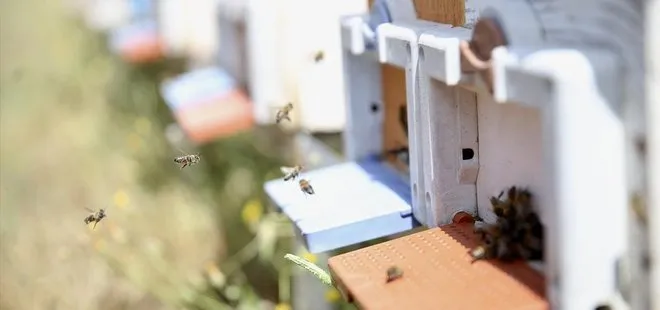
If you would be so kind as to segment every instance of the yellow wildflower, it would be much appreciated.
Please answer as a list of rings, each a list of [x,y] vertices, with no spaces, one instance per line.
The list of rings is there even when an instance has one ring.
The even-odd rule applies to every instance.
[[[113,198],[115,206],[121,209],[125,208],[128,204],[129,202],[129,198],[126,192],[122,190],[117,190],[119,191],[116,191]]]
[[[263,207],[261,203],[258,199],[252,199],[245,204],[242,210],[242,218],[245,224],[249,226],[253,225],[259,222],[262,216],[263,212]]]
[[[301,257],[310,262],[315,264],[318,260],[317,256],[305,250],[303,250]]]
[[[208,262],[207,262],[205,266],[206,272],[209,277],[211,283],[216,287],[222,287],[226,284],[226,279],[225,275],[221,272],[216,263],[210,261]]]
[[[274,309],[275,310],[291,310],[292,308],[289,303],[278,303]]]
[[[325,297],[326,301],[333,303],[338,301],[341,299],[341,295],[339,291],[338,290],[334,288],[329,288],[325,293]]]

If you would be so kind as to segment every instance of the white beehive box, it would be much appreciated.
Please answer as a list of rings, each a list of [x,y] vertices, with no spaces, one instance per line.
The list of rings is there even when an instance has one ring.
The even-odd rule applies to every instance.
[[[301,127],[313,132],[336,132],[343,128],[345,120],[343,81],[341,66],[341,49],[339,20],[341,15],[364,13],[367,9],[366,2],[343,0],[339,1],[321,0],[304,1],[300,0],[281,0],[275,1],[253,0],[248,3],[247,29],[248,37],[251,93],[255,104],[255,117],[258,123],[266,124],[273,123],[275,111],[288,102],[294,103],[293,121],[291,125],[295,128]],[[313,60],[318,52],[323,53],[323,59],[317,63]]]
[[[181,1],[177,0],[160,0],[158,12],[159,31],[163,42],[166,55],[173,57],[185,57],[190,59],[192,67],[202,67],[214,63],[217,57],[220,35],[218,24],[218,0]]]
[[[626,255],[626,199],[630,180],[626,176],[626,121],[618,110],[622,102],[634,102],[635,94],[625,97],[627,84],[622,83],[622,68],[626,68],[630,79],[638,79],[640,71],[625,58],[617,58],[616,49],[608,48],[605,36],[590,44],[580,44],[583,29],[593,39],[588,19],[571,25],[569,15],[581,15],[569,5],[558,10],[539,11],[524,1],[492,2],[481,16],[496,17],[509,47],[497,47],[488,66],[492,66],[493,94],[489,94],[486,83],[474,74],[466,74],[459,43],[471,38],[471,30],[439,27],[422,32],[418,39],[420,75],[419,81],[408,81],[408,89],[419,89],[421,134],[425,193],[425,218],[417,218],[428,226],[447,225],[457,210],[477,214],[487,222],[495,221],[488,198],[511,186],[526,186],[535,196],[546,231],[545,264],[548,298],[554,309],[584,309],[614,302],[620,294],[617,266]],[[587,10],[590,4],[582,3],[579,10]],[[412,32],[414,28],[400,24]]]
[[[219,0],[219,6],[218,25],[220,33],[220,38],[218,56],[218,64],[229,72],[243,88],[248,84],[247,48],[246,21],[247,0]]]
[[[82,8],[83,15],[87,26],[94,30],[101,31],[106,31],[117,28],[124,25],[130,21],[131,13],[130,4],[128,0],[89,0],[75,5]]]
[[[644,285],[648,283],[649,291],[645,297],[649,298],[649,309],[660,309],[660,77],[660,0],[646,1],[645,14],[645,44],[646,84],[646,107],[647,141],[648,146],[646,157],[647,169],[646,200],[646,209],[648,213],[649,230],[648,235],[649,245],[648,243],[651,270],[645,272],[650,281],[640,284]]]

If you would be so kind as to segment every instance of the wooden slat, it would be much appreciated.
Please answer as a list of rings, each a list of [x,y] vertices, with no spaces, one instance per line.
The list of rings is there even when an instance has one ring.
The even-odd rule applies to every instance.
[[[384,150],[389,150],[408,146],[408,139],[400,120],[400,114],[401,110],[406,108],[405,71],[389,65],[382,65],[382,85],[385,111],[384,120],[384,128],[383,144]],[[408,171],[408,165],[394,156],[388,156],[388,160],[399,170],[406,172]]]
[[[412,0],[419,19],[458,26],[463,25],[465,22],[466,17],[465,10],[465,0]]]
[[[466,19],[465,8],[465,0],[412,0],[419,19],[441,23],[451,24],[456,26],[463,25]],[[368,0],[369,7],[373,5],[374,0]]]

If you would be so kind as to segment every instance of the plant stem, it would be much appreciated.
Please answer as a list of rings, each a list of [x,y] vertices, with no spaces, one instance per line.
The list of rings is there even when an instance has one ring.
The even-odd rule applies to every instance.
[[[292,262],[300,267],[305,269],[317,277],[320,281],[329,286],[333,286],[332,278],[329,273],[324,270],[316,265],[298,256],[291,254],[285,254],[284,258]]]

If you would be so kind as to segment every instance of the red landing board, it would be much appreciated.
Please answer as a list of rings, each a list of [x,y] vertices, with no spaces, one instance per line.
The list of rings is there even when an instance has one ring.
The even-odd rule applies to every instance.
[[[544,276],[523,262],[507,263],[492,261],[478,261],[473,263],[468,251],[479,243],[478,236],[474,234],[472,224],[453,224],[431,229],[379,244],[330,258],[328,264],[337,285],[344,296],[356,303],[361,309],[380,310],[413,310],[464,309],[541,310],[549,309],[549,305],[545,297],[545,283]],[[403,270],[403,277],[386,284],[386,270],[394,264]]]

